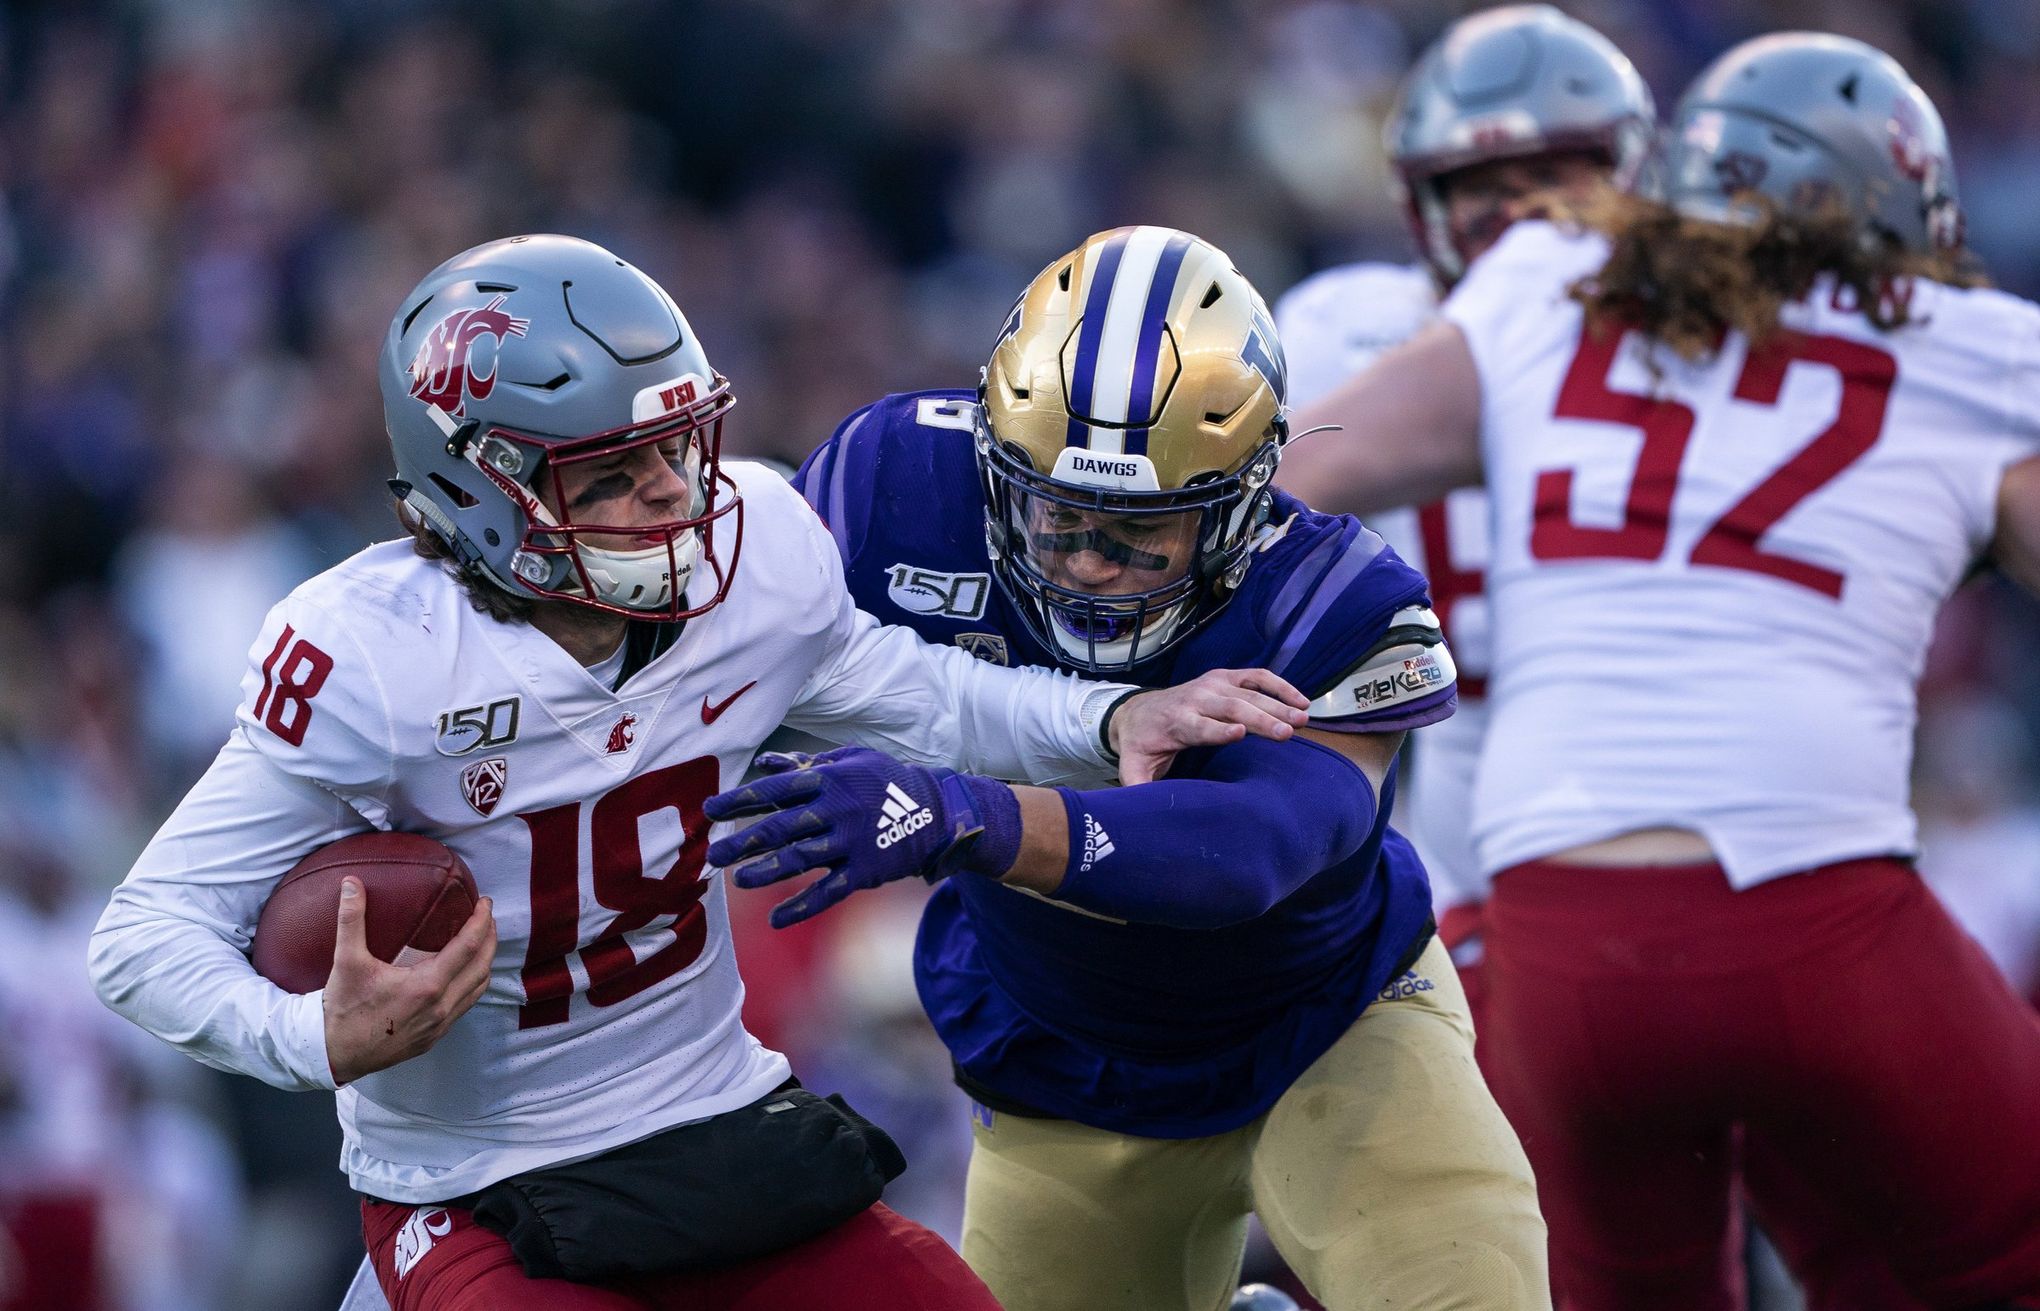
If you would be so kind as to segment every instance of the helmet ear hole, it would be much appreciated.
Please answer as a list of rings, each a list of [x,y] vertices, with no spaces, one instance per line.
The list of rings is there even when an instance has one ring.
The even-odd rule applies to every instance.
[[[463,510],[472,508],[479,503],[475,496],[435,471],[428,474],[428,478],[439,491],[458,508]]]

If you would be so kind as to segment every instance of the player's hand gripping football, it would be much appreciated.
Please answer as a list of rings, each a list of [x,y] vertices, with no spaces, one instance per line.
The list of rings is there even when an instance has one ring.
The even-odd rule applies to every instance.
[[[1211,670],[1176,687],[1144,691],[1121,702],[1107,726],[1110,743],[1120,758],[1120,781],[1128,786],[1151,781],[1166,774],[1178,752],[1190,748],[1231,743],[1251,734],[1282,741],[1307,722],[1309,699],[1284,679],[1264,669]]]
[[[350,878],[342,883],[334,963],[323,993],[324,1025],[329,1066],[337,1083],[342,1085],[426,1052],[476,1003],[487,985],[497,940],[490,898],[480,898],[466,922],[443,949],[406,966],[384,963],[371,953],[366,939],[367,893],[360,881]]]
[[[997,809],[982,804],[988,790],[1007,788],[996,781],[905,763],[876,750],[853,745],[818,754],[765,753],[754,762],[764,776],[708,799],[703,812],[715,822],[764,815],[757,824],[710,844],[709,862],[729,868],[739,887],[760,888],[819,868],[825,875],[772,910],[770,923],[780,929],[815,915],[858,890],[913,876],[937,877],[972,867],[982,838],[987,852],[1003,852],[978,872],[997,877],[1018,845],[1017,819],[1001,819]],[[988,823],[1001,830],[987,835]]]

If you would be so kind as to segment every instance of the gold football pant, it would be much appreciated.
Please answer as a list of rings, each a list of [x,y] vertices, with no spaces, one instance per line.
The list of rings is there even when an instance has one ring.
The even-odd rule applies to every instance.
[[[1545,1233],[1528,1161],[1477,1070],[1465,997],[1445,949],[1434,939],[1392,1000],[1378,1001],[1259,1119],[1227,1134],[1188,1140],[1141,1138],[1058,1120],[996,1114],[974,1126],[962,1254],[1010,1311],[1224,1311],[1238,1282],[1250,1211],[1258,1214],[1280,1253],[1329,1311],[1494,1311],[1550,1308]]]

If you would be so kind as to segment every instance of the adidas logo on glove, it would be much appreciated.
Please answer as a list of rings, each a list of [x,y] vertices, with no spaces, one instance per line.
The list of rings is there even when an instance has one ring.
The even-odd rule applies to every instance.
[[[888,783],[877,826],[876,846],[881,850],[887,849],[932,822],[933,812],[916,801],[896,784]]]

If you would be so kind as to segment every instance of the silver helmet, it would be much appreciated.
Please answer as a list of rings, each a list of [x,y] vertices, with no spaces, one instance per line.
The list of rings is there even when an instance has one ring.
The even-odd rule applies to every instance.
[[[1752,196],[1791,212],[1837,205],[1857,219],[1866,241],[1889,243],[1917,253],[1953,247],[1961,242],[1962,222],[1947,134],[1937,108],[1898,63],[1878,49],[1848,37],[1813,33],[1777,33],[1747,41],[1724,54],[1700,74],[1681,100],[1670,135],[1666,199],[1679,212],[1711,221],[1752,222],[1766,210]]]
[[[1404,82],[1384,134],[1419,252],[1439,277],[1449,283],[1463,274],[1468,259],[1452,236],[1439,180],[1452,171],[1498,160],[1577,150],[1605,154],[1617,187],[1636,187],[1650,159],[1656,128],[1654,99],[1628,58],[1601,33],[1543,3],[1489,9],[1459,21],[1425,51]]]
[[[532,234],[486,243],[441,264],[404,298],[385,338],[378,369],[386,424],[398,470],[391,489],[460,562],[477,567],[494,583],[515,595],[573,601],[633,618],[687,618],[721,601],[733,579],[741,533],[741,497],[719,466],[720,429],[732,397],[675,303],[651,278],[597,245],[567,236]],[[657,442],[687,488],[679,517],[649,526],[575,522],[566,508],[560,472],[573,464]],[[707,527],[734,512],[725,561]],[[715,584],[689,599],[689,579],[704,563]]]

